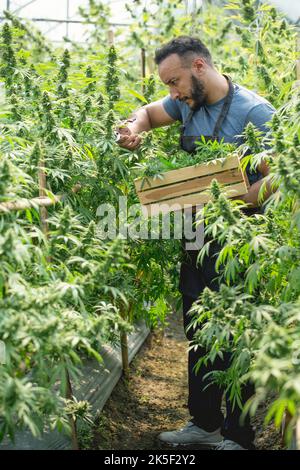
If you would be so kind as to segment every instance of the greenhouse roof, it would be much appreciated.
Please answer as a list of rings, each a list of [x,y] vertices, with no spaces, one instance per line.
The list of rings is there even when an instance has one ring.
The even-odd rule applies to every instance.
[[[74,41],[80,41],[84,40],[84,33],[88,26],[82,24],[83,20],[78,11],[79,7],[88,7],[89,0],[51,0],[51,2],[44,0],[0,0],[0,8],[1,12],[8,9],[22,18],[35,19],[38,24],[39,29],[52,41],[61,41],[65,36]],[[111,21],[115,24],[130,24],[130,15],[125,8],[125,4],[133,3],[132,0],[125,1],[123,0],[110,0],[108,3],[111,9]]]
[[[82,24],[82,18],[78,12],[79,7],[87,7],[90,0],[51,0],[51,2],[44,0],[0,0],[0,8],[1,12],[7,9],[23,18],[35,19],[39,28],[50,40],[61,42],[65,36],[71,40],[80,42],[85,40],[84,34],[88,27]],[[101,3],[107,3],[111,10],[111,23],[116,25],[121,24],[123,25],[130,24],[131,20],[130,15],[126,9],[126,4],[133,4],[134,0],[106,0]],[[294,22],[298,21],[300,17],[300,2],[295,2],[295,0],[269,0],[289,17]],[[202,4],[204,0],[185,0],[188,8],[193,8]],[[150,1],[144,0],[143,4],[149,5]],[[220,0],[215,0],[216,3],[220,3]],[[228,3],[224,0],[223,3]]]

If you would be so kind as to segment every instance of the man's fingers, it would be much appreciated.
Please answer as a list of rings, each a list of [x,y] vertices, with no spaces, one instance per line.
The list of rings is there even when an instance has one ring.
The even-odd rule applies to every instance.
[[[118,141],[119,146],[120,146],[127,149],[132,150],[138,147],[141,142],[141,137],[136,135],[131,135],[129,136],[122,136]]]
[[[133,140],[132,140],[127,144],[127,148],[131,150],[133,150],[138,147],[141,142],[141,137],[137,136],[135,136]]]
[[[140,136],[136,136],[136,137],[133,143],[132,142],[132,147],[133,149],[137,148],[140,144],[142,140]]]
[[[128,145],[130,143],[134,140],[135,136],[131,135],[121,135],[121,137],[119,139],[117,143],[120,144]]]
[[[118,138],[117,142],[120,146],[121,145],[126,142],[128,141],[128,136],[122,136],[122,135]]]

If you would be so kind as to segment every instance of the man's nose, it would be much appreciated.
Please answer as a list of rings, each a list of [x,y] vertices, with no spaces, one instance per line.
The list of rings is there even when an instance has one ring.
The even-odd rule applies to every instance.
[[[172,88],[170,90],[170,95],[173,100],[174,98],[174,100],[179,98],[179,93],[176,89]]]

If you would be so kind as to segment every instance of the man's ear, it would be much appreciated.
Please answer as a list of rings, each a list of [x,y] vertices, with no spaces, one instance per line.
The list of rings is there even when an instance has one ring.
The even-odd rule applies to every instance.
[[[206,65],[206,63],[204,59],[200,57],[198,57],[194,59],[192,63],[192,67],[191,67],[193,71],[194,71],[198,74],[202,75],[205,69]]]

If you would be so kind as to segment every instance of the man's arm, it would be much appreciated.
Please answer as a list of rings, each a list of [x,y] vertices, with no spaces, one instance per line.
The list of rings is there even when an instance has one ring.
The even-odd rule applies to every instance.
[[[268,103],[264,103],[258,105],[251,110],[246,120],[245,125],[246,127],[247,122],[252,122],[255,126],[258,129],[265,133],[268,131],[268,127],[265,124],[271,120],[275,110],[272,105]],[[265,180],[265,178],[269,173],[270,170],[266,162],[263,159],[259,166],[258,164],[257,170],[262,174],[263,178],[251,185],[247,194],[241,197],[236,198],[243,201],[248,204],[250,208],[253,207],[258,207],[262,201],[258,201],[258,197],[260,189]],[[265,201],[271,196],[272,192],[271,186],[268,182],[266,188],[263,195],[263,201]]]
[[[162,103],[163,100],[159,100],[141,107],[134,113],[132,122],[126,122],[124,128],[123,126],[118,129],[121,136],[117,143],[122,147],[130,150],[134,150],[141,144],[141,137],[138,135],[142,132],[147,132],[154,128],[160,127],[172,124],[176,121],[166,112]]]
[[[258,202],[258,197],[260,189],[265,180],[265,178],[269,173],[270,170],[269,167],[265,161],[262,161],[258,168],[259,172],[262,174],[263,178],[251,185],[249,189],[248,193],[243,196],[240,196],[236,198],[248,204],[250,208],[257,207],[262,204]],[[266,183],[266,189],[263,195],[263,201],[265,201],[270,197],[273,192],[269,183]]]

